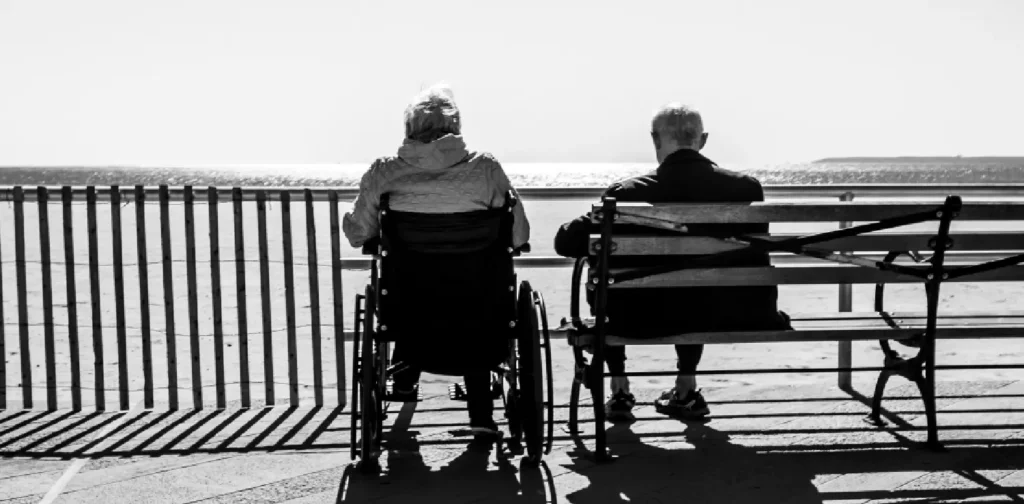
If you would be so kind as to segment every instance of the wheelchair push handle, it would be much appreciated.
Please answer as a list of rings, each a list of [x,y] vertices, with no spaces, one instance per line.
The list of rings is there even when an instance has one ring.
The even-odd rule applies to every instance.
[[[375,237],[368,240],[362,245],[361,250],[362,255],[377,255],[381,241],[379,237]]]
[[[531,253],[531,245],[527,242],[518,247],[513,249],[512,255],[517,257],[524,253]]]

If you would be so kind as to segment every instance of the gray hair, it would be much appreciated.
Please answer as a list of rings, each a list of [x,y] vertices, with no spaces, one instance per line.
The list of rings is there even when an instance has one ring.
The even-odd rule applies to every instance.
[[[450,134],[461,135],[460,112],[454,101],[454,97],[450,88],[443,84],[437,84],[417,94],[404,111],[405,135],[407,139],[428,143]]]
[[[701,115],[696,109],[680,103],[674,102],[663,106],[656,111],[652,120],[652,134],[660,138],[669,138],[673,140],[681,147],[693,148],[698,147],[704,131]]]

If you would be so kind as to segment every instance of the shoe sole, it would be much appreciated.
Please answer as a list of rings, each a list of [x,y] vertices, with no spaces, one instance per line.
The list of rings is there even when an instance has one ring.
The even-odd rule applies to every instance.
[[[692,409],[679,406],[660,405],[656,403],[655,408],[656,412],[670,416],[688,419],[698,419],[703,418],[709,415],[711,411],[707,407],[696,409]]]

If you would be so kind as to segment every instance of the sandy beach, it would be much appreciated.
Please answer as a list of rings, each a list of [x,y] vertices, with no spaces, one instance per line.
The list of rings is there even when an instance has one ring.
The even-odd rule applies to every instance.
[[[757,345],[716,345],[706,351],[703,369],[730,369],[780,366],[793,367],[835,365],[836,343],[789,343]],[[0,206],[3,312],[8,407],[21,406],[21,346],[19,342],[13,216],[12,203]],[[304,405],[313,398],[313,355],[304,204],[294,201],[291,210],[299,380]],[[125,304],[130,404],[143,400],[141,314],[134,205],[122,206]],[[230,204],[221,204],[219,212],[225,379],[229,401],[240,397],[239,350],[233,220]],[[167,401],[167,341],[158,206],[147,203],[146,221],[150,311],[155,397],[158,404]],[[37,204],[25,203],[29,335],[35,408],[45,407],[44,323]],[[274,202],[268,208],[272,342],[276,402],[288,401],[288,355],[280,204]],[[214,333],[207,206],[195,204],[198,310],[204,406],[215,405]],[[191,366],[183,204],[170,204],[173,245],[173,292],[176,353],[181,406],[191,405]],[[50,204],[50,220],[54,329],[60,407],[70,407],[70,358],[61,210],[59,204]],[[93,343],[85,205],[74,205],[75,279],[83,403],[88,407],[93,401]],[[263,340],[255,205],[245,205],[245,246],[248,322],[248,352],[253,402],[264,401]],[[98,206],[104,374],[107,407],[116,408],[118,378],[115,309],[109,203]],[[335,346],[330,268],[330,240],[327,204],[315,204],[323,362],[322,372],[326,403],[336,402]],[[1024,293],[1022,284],[945,284],[940,307],[944,313],[1013,309]],[[938,348],[940,364],[1012,363],[1020,359],[1020,343],[1011,341],[942,341]],[[533,256],[554,255],[550,247],[558,224],[586,210],[587,202],[526,202],[533,228]],[[560,268],[520,268],[517,274],[545,296],[552,326],[568,314],[570,269]],[[819,312],[836,310],[836,286],[785,286],[780,289],[780,308],[789,312]],[[823,379],[807,373],[771,375],[734,375],[702,377],[706,387],[772,383],[791,384]],[[924,311],[923,289],[918,286],[891,286],[887,309]],[[369,272],[348,270],[343,273],[344,325],[351,328],[354,296],[366,285]],[[1021,379],[1021,372],[1005,370],[947,372],[950,379]],[[665,370],[674,368],[670,353],[656,347],[630,349],[630,360],[664,361]],[[855,365],[880,365],[876,342],[855,343]],[[872,286],[854,288],[854,310],[871,310]],[[555,360],[555,382],[570,381],[572,362]],[[670,381],[667,377],[638,380],[637,387],[662,387]],[[343,257],[354,257],[359,253],[345,245]],[[428,377],[424,380],[448,381],[448,377]]]

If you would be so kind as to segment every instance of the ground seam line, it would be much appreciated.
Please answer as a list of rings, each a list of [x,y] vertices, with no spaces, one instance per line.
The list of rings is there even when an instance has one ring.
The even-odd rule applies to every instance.
[[[56,500],[73,478],[85,465],[90,458],[87,457],[73,459],[71,464],[47,493],[40,502],[40,504],[51,504]],[[143,402],[139,401],[119,419],[109,425],[98,433],[94,439],[99,439],[107,435],[131,417],[134,412],[138,411]]]

